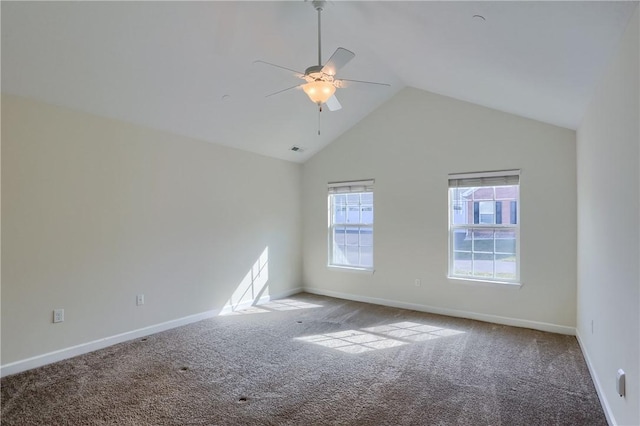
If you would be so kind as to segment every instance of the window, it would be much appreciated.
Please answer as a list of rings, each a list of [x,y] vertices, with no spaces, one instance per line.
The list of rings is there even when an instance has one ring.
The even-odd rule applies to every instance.
[[[364,181],[329,183],[329,266],[333,266],[367,270],[373,270],[373,218],[374,214],[373,203],[373,180]]]
[[[501,282],[519,283],[519,171],[496,172],[461,174],[449,175],[449,277]]]

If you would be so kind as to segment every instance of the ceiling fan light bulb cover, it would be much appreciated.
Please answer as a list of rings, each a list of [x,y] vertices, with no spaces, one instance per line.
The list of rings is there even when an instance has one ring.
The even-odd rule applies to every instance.
[[[336,91],[336,87],[332,83],[324,81],[313,81],[302,86],[304,91],[312,101],[317,104],[322,104],[326,102]]]

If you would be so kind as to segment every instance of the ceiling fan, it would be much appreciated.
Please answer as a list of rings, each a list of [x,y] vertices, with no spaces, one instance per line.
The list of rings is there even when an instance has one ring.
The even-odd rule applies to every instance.
[[[389,86],[390,84],[367,81],[343,79],[336,79],[336,72],[355,57],[354,53],[339,46],[326,63],[322,66],[321,45],[321,13],[326,3],[326,0],[313,0],[312,5],[317,12],[318,20],[318,65],[313,65],[307,68],[304,73],[283,66],[260,60],[254,62],[261,63],[293,72],[295,76],[304,80],[305,82],[270,94],[265,97],[273,96],[295,88],[302,88],[312,102],[318,105],[320,113],[322,110],[322,105],[325,104],[331,112],[343,108],[335,96],[336,89],[346,87],[346,82],[351,82]]]

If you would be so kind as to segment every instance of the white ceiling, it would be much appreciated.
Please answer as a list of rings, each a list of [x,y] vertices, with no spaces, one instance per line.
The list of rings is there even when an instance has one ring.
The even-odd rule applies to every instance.
[[[340,45],[356,53],[356,57],[338,73],[338,77],[391,83],[391,87],[355,84],[337,91],[343,110],[321,113],[321,136],[317,135],[318,111],[301,90],[293,90],[268,98],[264,96],[299,83],[289,72],[253,62],[260,59],[301,71],[317,62],[317,16],[309,2],[2,2],[2,91],[292,161],[305,161],[407,85],[573,129],[577,128],[595,85],[615,51],[626,24],[638,2],[356,2],[330,1],[323,12],[323,61]],[[306,148],[302,154],[288,151],[293,144]]]

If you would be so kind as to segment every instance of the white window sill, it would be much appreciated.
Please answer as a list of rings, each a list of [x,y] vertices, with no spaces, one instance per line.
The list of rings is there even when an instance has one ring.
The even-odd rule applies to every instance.
[[[326,265],[329,270],[341,271],[357,273],[361,273],[373,275],[375,271],[374,269],[361,268],[355,267],[344,266],[332,265]]]
[[[520,289],[523,284],[518,282],[509,282],[497,281],[485,280],[474,278],[466,278],[460,277],[448,276],[449,281],[454,283],[461,284],[476,286],[490,287],[499,288],[516,289]]]

